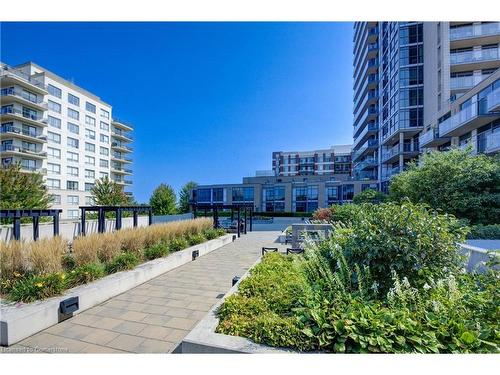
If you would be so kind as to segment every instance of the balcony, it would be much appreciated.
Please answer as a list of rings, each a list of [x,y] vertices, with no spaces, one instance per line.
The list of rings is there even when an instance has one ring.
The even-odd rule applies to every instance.
[[[37,96],[36,99],[31,97],[26,91],[23,91],[16,88],[5,88],[1,90],[2,104],[10,104],[16,102],[29,106],[37,110],[43,111],[47,110],[47,104],[43,102],[43,99]]]
[[[18,70],[7,68],[0,68],[0,78],[3,86],[12,85],[19,85],[27,88],[34,92],[41,94],[48,94],[45,86],[42,80],[39,80],[29,75]]]
[[[487,111],[490,112],[500,112],[500,88],[497,88],[497,89],[490,93],[487,97]]]
[[[18,108],[11,106],[5,106],[1,108],[0,114],[3,122],[4,119],[9,119],[21,121],[26,123],[31,124],[38,126],[44,126],[43,120],[43,116],[36,114],[36,115],[28,111],[22,110]]]
[[[383,151],[381,157],[381,162],[384,163],[390,163],[395,161],[399,159],[400,148],[399,145],[397,145],[386,151]]]
[[[451,48],[462,48],[474,45],[484,45],[498,43],[498,37],[500,34],[500,22],[490,22],[476,25],[468,25],[454,28],[450,28],[450,44]]]
[[[354,123],[356,127],[368,121],[373,120],[375,119],[378,114],[378,106],[369,106],[364,112],[363,111],[361,116],[357,118]]]
[[[111,166],[111,172],[118,174],[129,175],[133,174],[131,169],[115,166]]]
[[[10,154],[14,155],[23,156],[25,157],[28,156],[39,159],[43,159],[45,158],[47,154],[40,148],[36,149],[34,149],[23,147],[16,146],[12,144],[5,144],[1,146],[0,151],[6,154]]]
[[[500,151],[500,132],[493,133],[489,132],[487,133],[483,133],[478,135],[477,146],[477,152],[484,153],[488,154],[492,153],[496,153]]]
[[[354,106],[358,106],[358,102],[363,98],[365,93],[369,90],[373,90],[377,89],[378,82],[379,82],[377,74],[370,74],[363,85],[361,89],[355,89],[354,102],[357,104]]]
[[[356,164],[354,168],[358,171],[361,171],[368,168],[373,168],[378,166],[378,161],[373,157],[369,157]]]
[[[469,70],[488,69],[497,67],[498,63],[499,55],[499,48],[490,48],[488,49],[484,49],[469,51],[454,53],[450,53],[450,62],[452,71],[463,70]]]
[[[382,172],[382,180],[387,180],[400,173],[401,169],[398,165],[397,167],[387,169],[383,171]]]
[[[356,171],[355,174],[355,178],[359,180],[377,180],[377,170],[371,170],[369,171]]]
[[[378,144],[378,139],[368,139],[364,144],[355,151],[354,150],[352,160],[354,161],[358,159],[362,156],[368,151],[373,151],[377,149],[379,142]]]
[[[115,161],[123,163],[132,163],[132,158],[128,157],[125,156],[125,155],[118,152],[112,152],[111,155],[111,159],[113,159]]]
[[[133,150],[132,148],[128,146],[121,142],[114,141],[111,143],[111,147],[118,150],[122,152],[132,152]]]
[[[132,137],[129,131],[125,131],[121,129],[113,127],[111,133],[113,138],[116,138],[126,142],[132,142]]]
[[[355,147],[366,140],[369,137],[377,134],[379,129],[378,124],[377,122],[371,122],[367,125],[361,124],[357,127],[355,127],[353,132],[354,134],[354,143],[353,147]],[[356,133],[361,129],[363,129],[358,134]]]
[[[378,100],[379,98],[377,92],[377,90],[371,90],[365,95],[364,100],[357,105],[354,112],[354,117],[355,119],[368,107],[378,104]]]
[[[46,136],[41,133],[36,131],[28,130],[13,126],[7,125],[3,125],[0,129],[0,133],[3,134],[10,135],[17,138],[22,139],[29,141],[42,142],[46,142]]]
[[[132,125],[128,124],[128,123],[123,121],[116,118],[113,118],[112,123],[115,127],[122,129],[126,131],[132,131],[133,129]]]
[[[428,131],[424,133],[422,133],[419,137],[419,144],[421,149],[427,147],[436,147],[441,145],[449,141],[450,139],[451,138],[444,137],[440,137],[439,134],[439,126],[438,128],[437,126],[432,128]]]

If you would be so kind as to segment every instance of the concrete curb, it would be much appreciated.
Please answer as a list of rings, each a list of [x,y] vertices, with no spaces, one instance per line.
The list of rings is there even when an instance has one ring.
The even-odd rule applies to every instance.
[[[249,276],[251,269],[262,260],[259,258],[230,290],[226,294],[191,331],[183,340],[181,344],[181,352],[184,354],[226,354],[233,353],[262,354],[267,353],[272,354],[289,353],[299,353],[294,351],[281,348],[275,348],[256,343],[248,339],[240,337],[221,334],[215,332],[216,328],[219,323],[216,312],[225,299],[236,292],[237,292],[239,284],[242,280]]]
[[[79,297],[79,309],[75,314],[80,313],[162,274],[192,261],[192,253],[197,250],[201,257],[233,241],[233,235],[229,234],[188,248],[174,253],[166,257],[146,262],[129,271],[123,271],[110,275],[91,283],[70,289],[60,296],[28,304],[19,303],[0,307],[0,345],[7,346],[17,343],[21,340],[58,323],[60,302],[71,297]]]

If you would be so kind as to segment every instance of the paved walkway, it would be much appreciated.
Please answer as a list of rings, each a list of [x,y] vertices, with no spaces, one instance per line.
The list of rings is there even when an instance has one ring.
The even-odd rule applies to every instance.
[[[251,232],[232,243],[199,258],[195,261],[179,267],[109,300],[74,317],[34,335],[11,347],[12,351],[26,347],[48,352],[93,353],[113,353],[117,352],[142,353],[161,353],[172,352],[193,327],[203,318],[210,309],[231,287],[232,277],[243,275],[260,256],[262,246],[270,246],[279,247],[282,252],[284,247],[274,242],[280,232]]]

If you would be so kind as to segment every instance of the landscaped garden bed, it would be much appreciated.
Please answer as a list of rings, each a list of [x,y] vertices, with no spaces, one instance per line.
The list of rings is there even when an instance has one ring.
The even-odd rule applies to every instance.
[[[267,254],[250,272],[249,276],[240,282],[237,292],[227,297],[217,310],[218,323],[213,327],[219,340],[231,342],[228,335],[235,336],[237,344],[249,348],[254,342],[257,353],[267,347],[305,352],[354,353],[498,353],[500,345],[500,311],[499,302],[500,278],[498,268],[490,267],[486,273],[466,273],[457,245],[465,240],[466,231],[453,216],[439,214],[424,206],[404,203],[350,205],[333,208],[330,219],[335,228],[333,234],[322,243],[306,245],[305,255],[286,256],[276,253]]]

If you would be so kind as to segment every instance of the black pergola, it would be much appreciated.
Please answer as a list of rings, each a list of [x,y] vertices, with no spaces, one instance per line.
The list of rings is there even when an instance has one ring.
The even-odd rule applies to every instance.
[[[254,230],[253,229],[253,203],[238,203],[230,204],[208,203],[202,203],[190,202],[194,217],[196,218],[198,211],[204,211],[205,217],[210,209],[213,213],[214,228],[218,228],[219,210],[230,209],[231,211],[231,221],[233,221],[236,211],[237,225],[237,234],[239,238],[241,234],[240,222],[243,213],[244,227],[243,233],[246,234],[247,230],[248,218],[250,222],[250,231]]]
[[[59,215],[62,211],[62,209],[0,209],[0,218],[13,219],[13,236],[15,240],[20,240],[21,236],[21,218],[25,217],[32,218],[33,222],[33,239],[36,241],[39,237],[39,227],[40,217],[53,217],[53,232],[54,236],[59,235]]]
[[[98,212],[98,233],[105,233],[105,216],[106,212],[114,212],[116,215],[115,226],[116,231],[122,228],[122,212],[133,212],[133,227],[137,227],[138,223],[138,214],[141,212],[148,212],[149,220],[148,224],[151,225],[152,223],[152,206],[80,206],[81,214],[81,234],[84,235],[86,234],[86,212]]]

